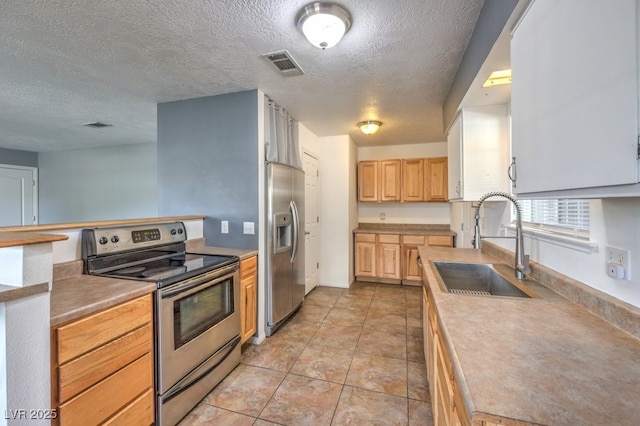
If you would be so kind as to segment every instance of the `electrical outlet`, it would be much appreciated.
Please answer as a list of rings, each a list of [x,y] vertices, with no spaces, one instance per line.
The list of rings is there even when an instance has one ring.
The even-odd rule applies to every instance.
[[[227,221],[221,221],[221,233],[224,234],[228,234],[229,232],[229,222]]]
[[[618,279],[630,280],[631,276],[630,265],[630,251],[613,247],[606,247],[606,256],[607,272],[609,276]]]
[[[386,218],[386,214],[384,212],[380,212],[379,216],[380,220],[384,221]]]
[[[254,222],[243,222],[243,233],[246,234],[251,234],[251,235],[255,234],[254,226]]]

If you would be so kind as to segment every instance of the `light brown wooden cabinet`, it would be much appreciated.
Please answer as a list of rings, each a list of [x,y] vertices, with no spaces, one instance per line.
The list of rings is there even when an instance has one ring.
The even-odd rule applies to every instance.
[[[417,202],[424,201],[424,160],[419,158],[417,159],[402,159],[402,201],[409,202]]]
[[[422,281],[422,273],[418,263],[418,247],[427,245],[453,247],[453,237],[448,235],[406,235],[379,233],[372,232],[370,233],[356,233],[354,254],[355,260],[355,274],[357,279],[377,281],[394,284],[420,285]]]
[[[378,172],[379,166],[378,161],[362,161],[358,163],[358,199],[362,202],[379,202],[378,183]]]
[[[149,294],[60,326],[51,329],[52,379],[52,407],[57,410],[56,423],[61,425],[108,424],[152,424],[154,420],[154,382],[152,303],[152,296]]]
[[[401,200],[401,160],[384,160],[379,162],[380,172],[380,195],[379,200],[383,202],[397,201]]]
[[[458,387],[449,352],[446,345],[442,330],[438,322],[438,317],[427,287],[423,286],[423,320],[424,348],[429,389],[431,396],[432,412],[435,425],[450,426],[470,426],[470,420],[463,402],[462,396]]]
[[[424,186],[424,201],[448,201],[448,161],[447,157],[439,157],[425,159],[424,170],[425,181]]]
[[[400,235],[380,234],[378,236],[378,272],[377,276],[384,279],[399,280],[401,279],[401,272],[400,239]]]
[[[447,157],[435,157],[433,158],[422,158],[369,161],[359,161],[358,166],[358,201],[363,202],[448,202],[447,187]]]
[[[253,256],[240,261],[240,278],[241,300],[241,343],[245,342],[254,335],[257,329],[257,256]]]

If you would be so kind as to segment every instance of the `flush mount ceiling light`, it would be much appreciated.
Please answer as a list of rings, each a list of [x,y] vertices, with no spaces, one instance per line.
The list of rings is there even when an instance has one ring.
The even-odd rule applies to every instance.
[[[367,120],[365,121],[359,122],[357,125],[360,129],[365,135],[371,135],[376,133],[379,129],[382,124],[382,122],[373,120]]]
[[[508,70],[504,70],[496,71],[492,72],[488,79],[483,83],[483,87],[490,87],[494,86],[510,84],[511,82],[511,69],[506,69]]]
[[[296,18],[296,25],[304,34],[311,44],[324,50],[332,47],[338,43],[346,32],[350,29],[352,21],[350,13],[343,7],[335,3],[323,2],[313,2],[303,7],[298,14]]]

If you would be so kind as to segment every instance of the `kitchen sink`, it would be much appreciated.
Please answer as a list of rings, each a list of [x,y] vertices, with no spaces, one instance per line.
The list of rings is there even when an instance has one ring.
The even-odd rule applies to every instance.
[[[441,279],[444,289],[450,293],[491,296],[500,296],[529,298],[537,296],[523,285],[512,282],[495,269],[493,264],[481,263],[434,262],[433,262]],[[513,277],[513,281],[518,281]]]

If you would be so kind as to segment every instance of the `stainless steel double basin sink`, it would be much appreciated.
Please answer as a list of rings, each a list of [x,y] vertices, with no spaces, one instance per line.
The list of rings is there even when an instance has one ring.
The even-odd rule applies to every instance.
[[[539,298],[539,296],[520,281],[513,276],[508,276],[509,270],[513,275],[513,270],[502,264],[479,263],[443,262],[435,261],[433,263],[439,276],[439,283],[442,290],[452,293],[485,296],[495,296],[529,298]]]

